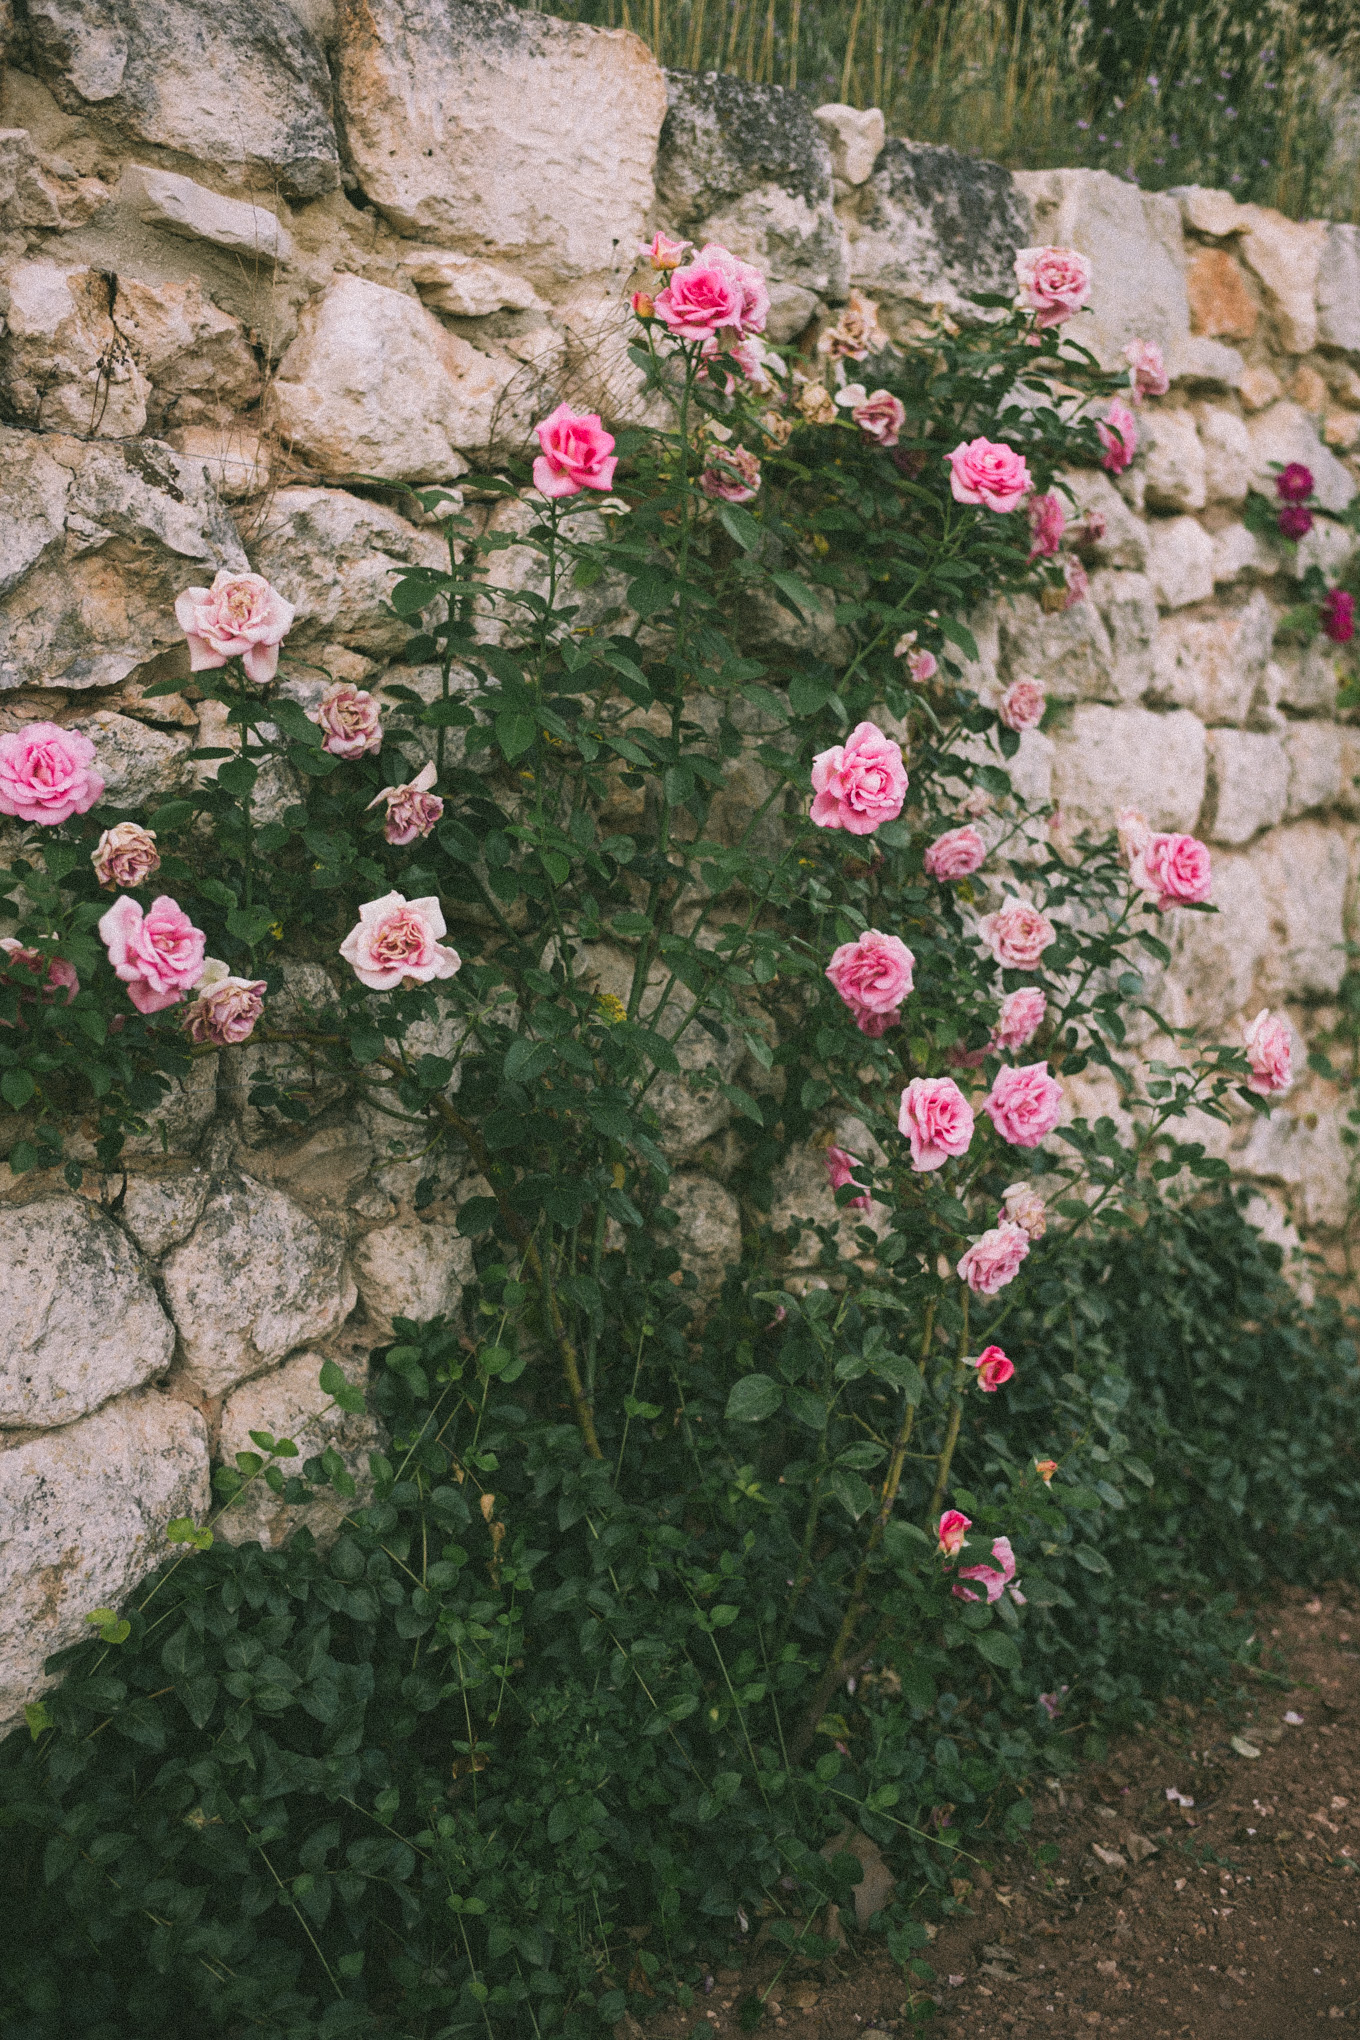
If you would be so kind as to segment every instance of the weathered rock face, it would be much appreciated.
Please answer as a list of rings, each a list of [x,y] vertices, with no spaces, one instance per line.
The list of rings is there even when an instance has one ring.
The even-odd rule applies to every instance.
[[[263,262],[287,263],[293,254],[293,240],[274,214],[266,208],[219,194],[189,178],[147,165],[131,164],[120,182],[120,198],[135,205],[142,220],[186,239],[201,240]]]
[[[465,1283],[473,1277],[473,1259],[470,1241],[448,1227],[429,1224],[398,1224],[380,1228],[363,1236],[354,1249],[354,1263],[360,1294],[378,1340],[391,1337],[393,1316],[400,1315],[420,1320],[456,1312]]]
[[[409,637],[408,626],[385,610],[397,571],[412,564],[447,567],[447,551],[437,530],[420,531],[385,505],[365,501],[337,489],[294,488],[279,490],[269,503],[266,519],[251,548],[255,566],[295,605],[296,617],[289,643],[298,646],[329,642],[342,643],[375,656],[399,652]]]
[[[734,1197],[712,1178],[692,1172],[675,1174],[662,1201],[678,1216],[678,1228],[670,1237],[679,1252],[683,1272],[695,1275],[701,1297],[712,1298],[720,1290],[727,1271],[739,1265],[741,1252],[740,1210]]]
[[[1190,328],[1179,205],[1169,194],[1148,194],[1106,172],[1089,169],[1018,173],[1014,181],[1033,206],[1035,241],[1076,248],[1090,258],[1101,283],[1089,309],[1072,324],[1071,332],[1109,366],[1119,363],[1126,343],[1135,338],[1156,340],[1172,360],[1184,347]]]
[[[1154,828],[1193,831],[1204,800],[1206,777],[1205,731],[1197,718],[1182,710],[1161,716],[1142,708],[1119,709],[1092,704],[1076,707],[1070,725],[1059,734],[1053,772],[1053,793],[1065,812],[1105,827],[1122,806],[1138,808]]]
[[[294,1356],[278,1368],[231,1391],[223,1404],[218,1454],[229,1465],[237,1452],[259,1452],[250,1434],[260,1430],[298,1445],[298,1458],[281,1464],[285,1474],[298,1471],[305,1460],[328,1450],[337,1451],[363,1497],[371,1500],[372,1484],[368,1468],[368,1453],[380,1449],[380,1430],[371,1413],[349,1415],[335,1407],[319,1385],[322,1355],[308,1351]],[[219,1518],[214,1533],[230,1544],[257,1541],[267,1548],[277,1547],[303,1525],[323,1544],[334,1539],[345,1514],[363,1501],[343,1498],[333,1489],[322,1490],[310,1504],[291,1506],[259,1478]],[[352,1386],[367,1387],[367,1357],[345,1357],[337,1361]]]
[[[974,292],[1014,292],[1016,285],[1013,265],[1016,252],[1031,241],[1030,207],[1017,179],[992,164],[965,156],[951,149],[894,139],[885,144],[874,172],[846,205],[852,283],[908,313],[909,309],[940,305],[953,314],[969,313]]]

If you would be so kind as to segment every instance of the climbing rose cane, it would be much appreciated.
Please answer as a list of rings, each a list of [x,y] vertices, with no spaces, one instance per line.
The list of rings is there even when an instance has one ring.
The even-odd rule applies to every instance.
[[[260,574],[219,571],[210,589],[190,588],[177,598],[174,611],[189,644],[192,672],[223,668],[232,657],[240,657],[247,678],[258,685],[272,681],[278,668],[279,646],[294,620],[295,610]]]
[[[146,913],[134,899],[122,894],[99,920],[98,931],[117,976],[126,984],[131,1003],[144,1015],[154,1014],[180,1002],[199,982],[204,968],[205,938],[172,897],[159,895]]]
[[[49,721],[36,721],[0,736],[0,812],[27,822],[53,827],[89,810],[103,796],[105,781],[93,767],[96,756],[94,743],[80,731],[64,729]]]
[[[866,835],[900,815],[909,783],[900,747],[872,722],[864,721],[852,730],[844,745],[832,747],[814,757],[811,776],[814,793],[810,818],[819,828],[844,829],[855,835]]]

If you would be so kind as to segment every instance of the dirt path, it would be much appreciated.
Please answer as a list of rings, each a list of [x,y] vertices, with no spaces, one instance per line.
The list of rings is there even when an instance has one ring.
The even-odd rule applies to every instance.
[[[1360,2022],[1360,1589],[1331,1589],[1315,1599],[1286,1591],[1262,1617],[1271,1649],[1286,1654],[1292,1688],[1266,1688],[1250,1720],[1232,1726],[1218,1710],[1168,1705],[1158,1726],[1115,1747],[1104,1764],[1040,1788],[1027,1851],[997,1852],[989,1870],[975,1869],[966,1914],[941,1925],[928,1953],[935,1972],[930,2040],[1076,2040],[1102,2030],[1129,2040],[1290,2040],[1301,2024]],[[760,2029],[784,2040],[861,2040],[911,2032],[900,1971],[880,1952],[778,1980]],[[774,1965],[754,1956],[745,1968],[721,1969],[694,2008],[648,2021],[648,2040],[682,2040],[700,2020],[718,2040],[738,2033],[741,2004],[766,1986]],[[1040,1865],[1033,1854],[1044,1843],[1057,1849],[1056,1860]]]

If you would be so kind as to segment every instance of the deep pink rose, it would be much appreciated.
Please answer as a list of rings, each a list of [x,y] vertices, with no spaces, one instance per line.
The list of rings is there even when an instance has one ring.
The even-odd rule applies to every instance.
[[[736,256],[720,244],[706,243],[695,259],[696,265],[708,263],[720,268],[735,281],[741,296],[739,327],[739,336],[743,338],[764,332],[770,307],[769,291],[764,277],[760,270]]]
[[[869,394],[865,402],[852,409],[851,416],[865,438],[885,448],[896,447],[906,419],[905,407],[900,399],[885,390],[880,389]]]
[[[655,312],[676,338],[703,340],[726,330],[738,337],[763,331],[769,308],[768,292],[760,273],[717,244],[707,244],[689,265],[675,269],[655,300]]]
[[[222,1047],[238,1045],[249,1038],[262,1012],[266,985],[264,981],[252,981],[226,974],[220,964],[216,969],[224,973],[201,985],[198,997],[187,1008],[182,1020],[182,1026],[196,1044]]]
[[[1286,502],[1277,514],[1277,525],[1281,535],[1292,542],[1296,542],[1307,536],[1313,527],[1314,520],[1312,511],[1304,504]]]
[[[982,1107],[991,1119],[999,1135],[1010,1144],[1028,1148],[1036,1147],[1057,1125],[1063,1103],[1062,1087],[1050,1075],[1045,1061],[1021,1067],[1005,1067],[1000,1070]]]
[[[1058,551],[1066,526],[1065,510],[1059,497],[1051,491],[1032,496],[1028,506],[1031,534],[1030,559],[1055,555]]]
[[[428,762],[410,783],[384,789],[368,805],[369,809],[386,802],[387,811],[383,831],[387,841],[394,846],[405,846],[420,837],[428,836],[442,816],[444,805],[443,799],[429,790],[435,784],[436,768],[433,762]]]
[[[1011,898],[997,912],[983,917],[979,924],[980,933],[995,960],[1005,968],[1028,970],[1036,968],[1044,951],[1056,938],[1056,929],[1046,915],[1027,902]]]
[[[1016,1564],[1009,1538],[999,1537],[993,1540],[992,1549],[993,1566],[982,1564],[959,1569],[958,1580],[975,1580],[984,1586],[988,1603],[995,1603],[1009,1586],[1013,1598],[1023,1604],[1025,1598],[1013,1584],[1016,1577]],[[956,1584],[952,1591],[957,1597],[976,1602],[978,1596],[968,1588]]]
[[[1022,502],[1033,486],[1024,456],[1002,443],[995,443],[980,437],[970,442],[962,442],[947,457],[951,467],[951,488],[954,499],[962,503],[980,505],[1000,514],[1010,513]]]
[[[1027,1045],[1043,1024],[1047,1002],[1044,993],[1035,987],[1023,987],[1002,999],[998,1021],[992,1037],[992,1046],[1015,1054]]]
[[[1111,404],[1105,420],[1097,422],[1097,433],[1105,450],[1101,464],[1112,475],[1119,475],[1131,464],[1137,448],[1138,436],[1136,421],[1131,410],[1121,399],[1115,398]]]
[[[353,760],[367,753],[375,754],[381,749],[382,735],[380,706],[372,695],[348,682],[337,682],[330,687],[316,708],[307,711],[309,718],[323,729],[323,749],[340,758]]]
[[[101,887],[115,891],[140,886],[159,869],[160,858],[154,833],[131,821],[125,821],[103,832],[91,856],[91,862]]]
[[[552,499],[573,496],[585,489],[607,492],[611,487],[617,462],[613,454],[615,438],[603,428],[599,414],[577,414],[564,402],[534,428],[542,450],[532,465],[533,485],[545,496]]]
[[[966,1364],[976,1369],[979,1388],[984,1392],[994,1393],[1015,1375],[1015,1365],[998,1345],[989,1344],[977,1358],[967,1360]],[[967,1578],[976,1576],[968,1573]]]
[[[117,976],[127,985],[129,998],[138,1011],[148,1016],[176,1004],[198,983],[204,968],[205,938],[172,897],[159,895],[146,913],[134,899],[122,894],[99,920],[98,930]]]
[[[1033,1241],[1043,1237],[1046,1231],[1047,1217],[1046,1205],[1040,1193],[1029,1182],[1020,1182],[1007,1187],[1003,1193],[1001,1210],[998,1215],[998,1224],[1008,1222],[1021,1226]]]
[[[1169,393],[1170,381],[1161,347],[1154,341],[1134,339],[1125,348],[1125,357],[1130,365],[1129,381],[1134,403],[1139,402],[1146,396],[1160,397]]]
[[[900,815],[909,783],[900,747],[872,722],[858,723],[843,745],[833,747],[815,757],[811,774],[814,793],[810,816],[815,825],[865,836]]]
[[[938,671],[938,663],[935,656],[930,650],[922,648],[913,650],[907,654],[907,666],[912,680],[918,684],[923,684],[933,678]]]
[[[639,252],[658,272],[668,272],[680,266],[686,253],[692,248],[692,241],[672,238],[658,229],[650,243],[641,245]]]
[[[1006,728],[1017,732],[1038,727],[1046,710],[1046,697],[1039,683],[1032,679],[1022,678],[1012,682],[1003,695],[998,711],[999,718]]]
[[[975,1294],[993,1295],[1013,1280],[1029,1251],[1031,1239],[1023,1227],[1004,1221],[983,1234],[964,1254],[957,1266],[957,1274]]]
[[[833,1192],[852,1182],[854,1170],[865,1166],[857,1159],[835,1145],[831,1145],[826,1149],[825,1162],[829,1184]],[[848,1201],[848,1208],[869,1212],[872,1207],[872,1198],[867,1194],[860,1194]]]
[[[91,740],[79,731],[64,729],[51,722],[39,721],[0,736],[0,813],[52,827],[88,810],[102,797],[105,781],[92,767],[97,753]]]
[[[972,1527],[972,1521],[956,1508],[943,1512],[937,1527],[938,1545],[939,1552],[945,1557],[954,1558],[964,1545],[967,1530]]]
[[[441,946],[438,940],[447,930],[437,898],[428,897],[408,902],[399,892],[394,891],[361,907],[359,921],[340,946],[340,954],[350,963],[359,981],[371,990],[389,990],[453,976],[462,965],[456,950]]]
[[[1133,876],[1142,889],[1152,897],[1159,908],[1183,904],[1199,903],[1208,899],[1211,888],[1211,859],[1207,847],[1191,835],[1173,833],[1153,833],[1135,861]]]
[[[65,959],[22,944],[16,937],[0,938],[0,955],[11,979],[21,972],[21,996],[33,997],[33,991],[24,984],[24,979],[35,980],[44,1004],[49,1003],[51,995],[64,991],[68,1005],[80,988],[76,969]]]
[[[1252,1072],[1247,1084],[1249,1090],[1262,1097],[1285,1093],[1291,1087],[1293,1054],[1291,1031],[1286,1020],[1264,1008],[1245,1029],[1245,1044]]]
[[[825,974],[859,1022],[865,1016],[896,1016],[902,1002],[912,992],[914,955],[897,937],[870,929],[852,943],[842,944],[834,951]]]
[[[232,657],[240,657],[246,676],[258,685],[272,681],[277,670],[280,644],[294,620],[295,609],[261,575],[223,570],[216,575],[210,589],[191,588],[176,598],[175,613],[189,643],[192,672],[224,667]]]
[[[1299,462],[1289,462],[1276,477],[1277,494],[1283,502],[1295,503],[1304,502],[1313,491],[1315,485],[1314,476],[1307,466]]]
[[[699,487],[708,498],[735,503],[745,503],[755,498],[761,486],[761,467],[759,459],[744,446],[717,446],[710,450],[708,464],[699,476]]]
[[[1048,246],[1022,249],[1015,256],[1014,269],[1019,284],[1021,305],[1036,312],[1036,324],[1041,328],[1064,322],[1087,303],[1091,290],[1092,274],[1090,260],[1075,250]]]
[[[979,869],[985,861],[987,853],[985,842],[977,830],[969,824],[941,834],[929,845],[924,855],[924,866],[927,873],[942,882],[966,878]]]
[[[939,1168],[950,1158],[966,1153],[974,1131],[974,1116],[967,1100],[951,1078],[915,1078],[902,1092],[898,1123],[900,1132],[909,1139],[913,1171],[928,1172]]]
[[[1355,597],[1349,592],[1335,586],[1328,593],[1321,607],[1321,628],[1329,639],[1337,643],[1347,643],[1353,638],[1355,626]]]

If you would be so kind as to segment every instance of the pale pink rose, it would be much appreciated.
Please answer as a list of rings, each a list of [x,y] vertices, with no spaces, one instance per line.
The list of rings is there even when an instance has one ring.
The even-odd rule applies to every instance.
[[[992,796],[982,787],[972,787],[965,795],[958,805],[958,812],[971,819],[980,819],[991,811],[993,804]]]
[[[1131,869],[1135,881],[1161,909],[1180,904],[1196,904],[1208,900],[1212,882],[1210,852],[1202,842],[1190,835],[1174,833],[1152,833]]]
[[[394,891],[360,907],[360,919],[340,946],[340,954],[350,963],[359,981],[371,990],[389,990],[453,976],[462,964],[456,950],[441,946],[438,940],[447,930],[437,898],[428,897],[408,902],[399,892]]]
[[[154,833],[131,821],[125,821],[102,833],[90,859],[101,887],[111,890],[138,887],[157,871],[161,862]]]
[[[1036,313],[1036,324],[1042,328],[1065,322],[1088,301],[1091,292],[1092,272],[1090,261],[1076,250],[1047,246],[1019,250],[1013,266],[1020,288],[1019,303]]]
[[[923,684],[934,678],[939,669],[936,657],[929,649],[921,648],[908,653],[906,662],[911,679],[918,684]]]
[[[829,1183],[833,1192],[852,1182],[854,1169],[862,1169],[864,1165],[857,1159],[835,1145],[830,1145],[825,1152],[825,1164]],[[872,1207],[872,1198],[867,1194],[860,1194],[848,1201],[848,1208],[869,1212]]]
[[[900,814],[909,782],[900,747],[872,722],[858,723],[843,745],[834,746],[815,757],[811,774],[814,793],[810,816],[815,825],[865,836]]]
[[[962,503],[980,505],[1000,514],[1010,513],[1022,502],[1033,486],[1025,458],[1008,446],[979,437],[970,442],[962,442],[946,457],[951,465],[951,488],[954,499]]]
[[[974,1115],[967,1101],[952,1078],[916,1078],[902,1091],[898,1123],[900,1132],[909,1140],[913,1171],[926,1172],[940,1168],[949,1158],[964,1154],[969,1147],[974,1129]]]
[[[411,782],[384,789],[368,805],[369,809],[386,802],[387,811],[383,831],[387,841],[394,846],[405,846],[420,837],[428,836],[442,816],[444,800],[430,791],[435,782],[436,768],[433,762],[427,762]]]
[[[1066,525],[1065,509],[1059,497],[1051,491],[1032,496],[1028,506],[1031,534],[1030,559],[1054,555],[1058,552]]]
[[[1126,866],[1131,870],[1146,848],[1151,838],[1152,832],[1150,826],[1141,812],[1130,806],[1119,811],[1116,817],[1116,823],[1120,855]]]
[[[617,462],[613,454],[615,439],[603,427],[599,414],[577,414],[564,402],[534,428],[542,451],[532,465],[533,486],[549,499],[572,497],[585,489],[606,492],[611,488]]]
[[[1006,728],[1018,732],[1038,727],[1046,710],[1046,697],[1040,685],[1032,679],[1021,678],[1012,682],[1003,694],[998,710],[999,718]]]
[[[381,749],[382,735],[380,706],[372,695],[348,682],[337,682],[329,688],[316,708],[307,711],[308,717],[324,731],[323,749],[340,758],[354,760],[366,753],[375,754]]]
[[[1169,393],[1170,381],[1161,347],[1154,341],[1134,339],[1125,348],[1125,357],[1130,365],[1129,381],[1134,403],[1140,402],[1145,396],[1161,397]]]
[[[250,1037],[262,1012],[266,985],[264,981],[252,981],[227,974],[219,964],[210,981],[207,971],[199,988],[199,995],[186,1009],[181,1024],[196,1044],[223,1047],[239,1045]]]
[[[749,386],[760,394],[770,394],[775,386],[770,371],[772,366],[782,369],[782,362],[757,335],[734,342],[727,336],[714,336],[702,345],[701,354],[706,379],[722,387],[726,395],[732,396],[737,386],[733,371],[738,372]]]
[[[914,955],[899,938],[870,929],[852,943],[842,944],[834,951],[825,975],[857,1018],[862,1015],[895,1015],[913,987]]]
[[[951,1558],[956,1556],[963,1547],[968,1529],[972,1527],[972,1520],[955,1508],[943,1513],[937,1527],[938,1549],[943,1556]]]
[[[1050,1075],[1046,1061],[1021,1067],[1002,1067],[982,1108],[987,1113],[1000,1136],[1010,1144],[1027,1148],[1036,1147],[1057,1125],[1063,1103],[1062,1087]]]
[[[1023,987],[1003,998],[997,1024],[992,1037],[992,1046],[1013,1054],[1025,1047],[1038,1031],[1045,1018],[1047,1001],[1043,992],[1033,987]]]
[[[639,253],[659,272],[671,271],[680,266],[686,254],[693,246],[691,241],[672,238],[660,230],[655,233],[651,242],[640,246]]]
[[[1029,970],[1037,967],[1044,951],[1056,938],[1056,930],[1047,916],[1028,902],[1012,898],[1005,901],[998,911],[982,918],[978,929],[996,961],[1005,968]]]
[[[993,1539],[992,1550],[993,1566],[982,1564],[959,1569],[958,1578],[962,1580],[975,1580],[984,1586],[988,1603],[992,1604],[999,1600],[1007,1587],[1011,1588],[1012,1597],[1022,1602],[1024,1598],[1012,1584],[1016,1577],[1016,1563],[1010,1541],[1004,1537]],[[975,1602],[979,1597],[969,1589],[955,1585],[952,1591],[958,1597]]]
[[[896,447],[906,419],[905,407],[901,400],[887,391],[881,389],[871,393],[863,403],[855,407],[850,415],[866,439],[885,448]]]
[[[103,795],[105,781],[92,767],[96,756],[94,743],[80,731],[64,729],[49,721],[36,721],[0,736],[0,813],[52,827],[89,810]]]
[[[1245,1029],[1244,1037],[1252,1074],[1247,1083],[1248,1090],[1262,1096],[1285,1093],[1291,1087],[1293,1052],[1291,1031],[1286,1020],[1264,1008]]]
[[[1047,1230],[1047,1214],[1045,1202],[1037,1190],[1028,1181],[1007,1186],[1003,1193],[1001,1210],[998,1215],[998,1223],[1007,1222],[1021,1226],[1032,1241],[1042,1238]]]
[[[295,610],[262,575],[219,570],[210,589],[190,588],[175,601],[175,615],[189,642],[192,672],[224,667],[232,657],[240,657],[247,678],[259,685],[272,681],[277,670],[280,644],[293,622]]]
[[[1021,1226],[1005,1221],[983,1234],[964,1254],[957,1266],[957,1274],[975,1294],[993,1295],[1013,1280],[1030,1249],[1029,1235]]]
[[[159,895],[146,913],[134,899],[122,894],[100,919],[97,928],[117,977],[127,985],[129,998],[138,1011],[149,1016],[180,1002],[186,993],[198,984],[204,968],[205,938],[172,897]]]
[[[764,332],[770,307],[769,293],[765,278],[760,270],[736,256],[720,244],[706,243],[695,259],[697,264],[710,263],[722,269],[735,280],[741,294],[739,328],[740,338]]]
[[[80,987],[76,969],[65,959],[22,944],[16,937],[0,938],[0,954],[9,973],[22,972],[25,978],[38,980],[44,1004],[48,1002],[48,995],[63,991],[67,994],[64,1003],[69,1004]],[[33,997],[32,992],[21,989],[21,997]]]
[[[1121,399],[1116,398],[1111,404],[1105,420],[1097,422],[1097,433],[1105,449],[1101,464],[1112,475],[1119,475],[1131,464],[1137,448],[1138,436],[1136,421],[1131,410]]]
[[[699,477],[699,488],[708,498],[741,504],[753,500],[759,492],[761,484],[761,467],[759,459],[746,448],[738,445],[729,447],[715,447],[710,451],[708,464]]]
[[[964,1364],[976,1369],[979,1388],[982,1392],[994,1393],[1015,1375],[1015,1365],[998,1345],[989,1344],[978,1357],[966,1360]]]
[[[985,861],[987,853],[985,842],[977,830],[969,824],[941,834],[928,846],[924,855],[924,866],[927,873],[942,882],[966,878],[979,869]]]
[[[1089,596],[1089,579],[1084,566],[1080,560],[1070,556],[1063,564],[1063,576],[1065,585],[1064,608],[1071,608]]]

